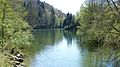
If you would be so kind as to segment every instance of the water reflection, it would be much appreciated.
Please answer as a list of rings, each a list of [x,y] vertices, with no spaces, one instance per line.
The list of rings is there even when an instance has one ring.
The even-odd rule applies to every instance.
[[[99,56],[101,55],[96,55],[94,52],[90,51],[88,51],[87,47],[83,44],[81,44],[80,39],[77,35],[76,37],[76,33],[67,31],[55,30],[42,30],[36,29],[38,30],[34,30],[34,36],[35,34],[34,38],[35,37],[34,45],[33,45],[28,49],[29,51],[29,56],[28,60],[32,60],[28,63],[29,67],[116,67],[114,66],[107,65],[109,66],[107,66],[105,62],[99,62],[102,61],[102,57]]]
[[[68,48],[72,43],[73,41],[71,40],[75,40],[75,33],[68,31],[63,31],[63,35],[67,41]]]

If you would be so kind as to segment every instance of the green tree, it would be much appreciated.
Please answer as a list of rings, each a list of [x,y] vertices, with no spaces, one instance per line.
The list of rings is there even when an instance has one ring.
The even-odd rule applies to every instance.
[[[119,32],[120,26],[120,22],[119,24],[120,20],[119,21],[120,12],[119,14],[120,9],[118,9],[119,5],[115,5],[117,4],[112,0],[105,0],[107,1],[101,0],[97,1],[93,0],[86,0],[85,4],[82,7],[81,5],[81,9],[79,13],[77,14],[76,18],[77,22],[78,20],[80,24],[81,25],[79,31],[79,32],[84,39],[85,44],[91,49],[89,50],[96,51],[102,55],[100,56],[104,56],[103,57],[106,55],[108,56],[106,57],[116,55],[113,59],[112,57],[113,60],[118,60],[119,53],[118,55],[119,49],[118,49],[120,46],[119,42],[120,38],[119,40],[120,34],[119,36],[120,30]],[[116,57],[117,59],[115,59]],[[114,54],[115,53],[117,54]]]
[[[6,54],[9,54],[11,51],[11,49],[16,48],[17,51],[18,49],[18,51],[22,49],[20,48],[24,48],[29,47],[27,46],[31,44],[32,37],[31,32],[31,28],[25,20],[25,15],[26,17],[27,13],[23,6],[23,1],[19,0],[20,1],[16,0],[18,1],[14,0],[1,0],[0,3],[0,55],[1,53],[0,59],[3,59],[0,62],[0,67],[6,67],[11,66],[7,63],[10,62],[7,60],[9,60]]]

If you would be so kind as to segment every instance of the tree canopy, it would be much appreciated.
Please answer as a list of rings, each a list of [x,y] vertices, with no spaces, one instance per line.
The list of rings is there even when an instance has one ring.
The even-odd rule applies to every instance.
[[[119,6],[120,8],[119,2],[120,4],[119,0],[118,1],[108,0],[87,0],[84,2],[86,3],[81,6],[81,10],[77,13],[76,20],[79,21],[80,25],[81,25],[79,30],[79,34],[84,38],[84,43],[86,43],[88,47],[89,47],[91,51],[97,51],[102,56],[107,55],[107,57],[110,56],[116,55],[115,56],[113,59],[117,60],[118,59],[114,59],[119,56],[118,51],[119,53],[120,41],[120,34],[119,36],[120,30],[120,21],[119,16],[120,18],[120,14],[119,10],[120,12]],[[113,53],[115,52],[116,54]]]

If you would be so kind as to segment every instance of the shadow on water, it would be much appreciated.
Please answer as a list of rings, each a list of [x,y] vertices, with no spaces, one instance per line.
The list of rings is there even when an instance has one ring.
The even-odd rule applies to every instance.
[[[76,33],[68,31],[56,30],[47,30],[43,29],[42,31],[42,29],[38,30],[40,29],[35,29],[33,34],[34,36],[34,44],[28,49],[26,49],[26,53],[27,52],[29,57],[26,60],[28,67],[119,67],[120,64],[118,62],[112,63],[108,65],[104,62],[100,62],[103,61],[101,56],[100,55],[96,55],[96,53],[88,50],[88,46],[87,48],[84,44],[81,43],[80,37],[76,35]],[[118,66],[115,65],[117,64]]]

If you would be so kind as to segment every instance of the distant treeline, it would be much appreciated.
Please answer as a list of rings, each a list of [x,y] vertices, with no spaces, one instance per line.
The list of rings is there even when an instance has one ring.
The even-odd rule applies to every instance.
[[[39,0],[24,0],[24,7],[26,7],[28,12],[28,15],[26,17],[27,20],[30,25],[34,28],[55,28],[59,26],[61,26],[59,25],[63,22],[63,18],[64,19],[66,15],[59,10],[54,8],[53,6],[48,4],[49,3],[42,2]]]
[[[30,25],[35,29],[42,29],[40,28],[45,29],[47,29],[60,28],[68,30],[77,30],[77,25],[79,25],[79,23],[76,23],[75,18],[75,16],[68,12],[69,13],[65,14],[61,11],[57,9],[56,9],[51,5],[47,3],[43,2],[42,2],[39,0],[24,0],[24,8],[25,6],[28,12],[28,16],[27,14],[26,18],[29,24]]]

